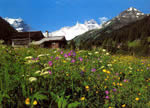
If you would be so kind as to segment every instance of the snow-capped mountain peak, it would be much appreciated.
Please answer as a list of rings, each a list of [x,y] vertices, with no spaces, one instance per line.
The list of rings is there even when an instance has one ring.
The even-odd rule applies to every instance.
[[[128,8],[128,9],[124,11],[119,14],[118,18],[124,17],[125,18],[131,18],[132,16],[133,19],[138,18],[144,15],[144,13],[143,13],[137,9],[133,7],[132,7]]]
[[[132,7],[131,7],[126,10],[128,11],[138,11],[136,8]]]
[[[23,20],[24,19],[18,18],[19,19],[10,18],[7,17],[3,19],[5,20],[19,32],[23,32],[31,30],[30,29],[29,25],[26,24]]]
[[[148,16],[137,9],[133,7],[131,7],[127,9],[120,13],[119,15],[108,21],[103,24],[103,28],[104,27],[111,25],[110,26],[113,24],[112,28],[115,30],[116,29],[118,29],[130,23],[134,22],[143,18],[146,16]]]
[[[77,22],[74,26],[70,27],[64,27],[57,31],[56,31],[49,33],[49,36],[65,36],[67,40],[71,40],[72,39],[78,35],[80,35],[88,31],[93,29],[97,29],[101,27],[94,19],[92,19],[88,21],[83,22],[85,23],[83,24],[82,24],[77,21]],[[47,36],[46,33],[43,33],[45,37]]]

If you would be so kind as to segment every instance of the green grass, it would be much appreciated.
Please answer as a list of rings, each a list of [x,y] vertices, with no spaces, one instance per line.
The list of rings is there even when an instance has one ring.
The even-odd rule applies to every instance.
[[[12,48],[2,45],[0,45],[0,105],[1,107],[5,107],[24,108],[29,107],[58,108],[109,108],[113,107],[120,108],[125,106],[127,108],[150,108],[150,93],[149,95],[150,87],[150,58],[138,58],[131,56],[125,56],[119,55],[113,56],[108,53],[105,50],[101,49],[90,51],[81,50],[77,51],[57,49],[27,48],[20,48],[16,49]]]

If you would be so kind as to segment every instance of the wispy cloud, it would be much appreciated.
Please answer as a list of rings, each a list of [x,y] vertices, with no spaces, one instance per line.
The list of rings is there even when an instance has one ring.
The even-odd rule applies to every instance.
[[[101,24],[104,24],[107,20],[108,22],[108,18],[106,17],[100,17],[99,19]]]

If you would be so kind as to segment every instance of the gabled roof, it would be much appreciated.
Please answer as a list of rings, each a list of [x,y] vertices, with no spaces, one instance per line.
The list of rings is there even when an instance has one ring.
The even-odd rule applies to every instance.
[[[10,37],[12,34],[13,33],[17,33],[17,31],[6,21],[1,17],[0,18],[0,40],[3,39],[1,40],[10,39]]]
[[[38,41],[32,42],[32,44],[37,45],[41,44],[45,42],[52,41],[66,41],[65,36],[54,36],[50,37],[44,38]]]
[[[44,38],[44,37],[41,31],[32,31],[28,32],[21,32],[15,33],[12,35],[12,39],[17,39],[30,38],[32,40],[38,41],[39,40],[43,38]]]

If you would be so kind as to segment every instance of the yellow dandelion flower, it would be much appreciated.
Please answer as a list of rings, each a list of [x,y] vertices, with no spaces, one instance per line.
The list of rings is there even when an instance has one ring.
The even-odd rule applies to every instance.
[[[86,89],[90,89],[89,88],[88,84],[87,86],[85,86]]]
[[[107,78],[104,80],[107,81]]]
[[[28,105],[30,104],[30,99],[28,97],[25,101],[25,104]]]
[[[33,105],[37,105],[37,101],[35,100],[34,99]]]
[[[120,87],[121,86],[124,84],[120,83]]]
[[[66,63],[65,59],[63,62]]]
[[[123,108],[127,105],[124,104],[122,106]]]
[[[116,84],[117,83],[113,82],[113,85],[116,86]]]
[[[138,93],[138,95],[141,95],[141,93]]]
[[[85,97],[81,97],[80,100],[83,101],[85,100]]]
[[[118,86],[121,84],[117,83]]]
[[[107,88],[107,86],[104,86],[104,88]]]
[[[135,98],[136,101],[140,100],[138,99],[140,98]]]
[[[110,74],[110,71],[106,71],[107,74]]]
[[[103,69],[103,72],[107,72],[107,70],[105,69]]]
[[[96,91],[96,94],[100,92]]]

